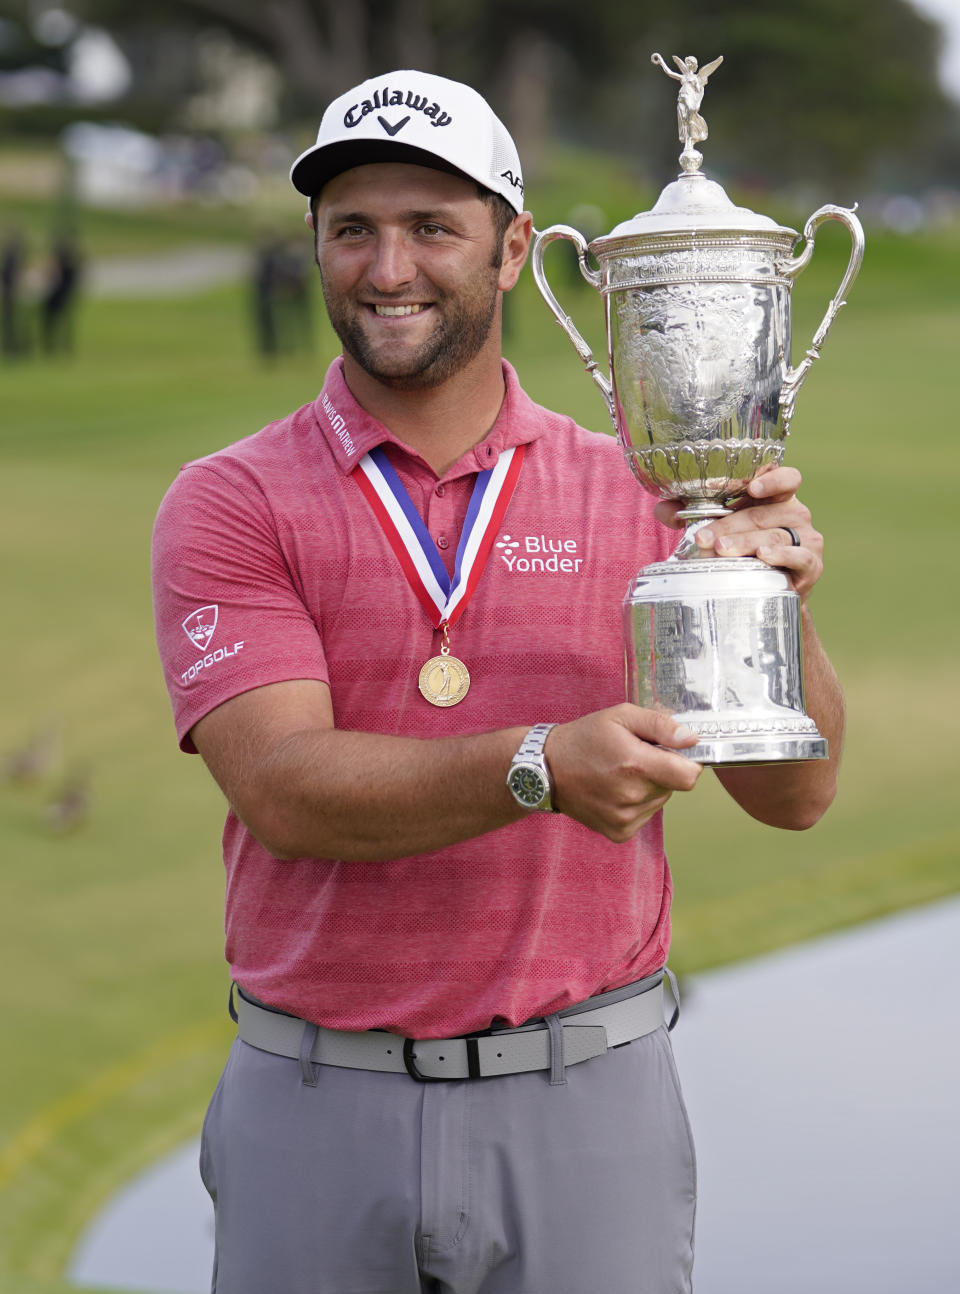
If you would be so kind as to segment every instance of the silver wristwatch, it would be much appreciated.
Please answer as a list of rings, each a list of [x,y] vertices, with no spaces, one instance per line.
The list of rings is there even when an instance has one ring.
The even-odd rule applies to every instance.
[[[555,725],[551,723],[540,723],[529,730],[512,761],[507,778],[507,785],[517,802],[527,810],[553,811],[549,772],[543,752],[547,735]]]

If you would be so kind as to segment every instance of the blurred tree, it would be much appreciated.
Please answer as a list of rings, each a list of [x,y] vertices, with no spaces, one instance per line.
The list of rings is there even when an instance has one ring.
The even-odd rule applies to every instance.
[[[62,49],[43,42],[36,37],[24,21],[11,21],[5,14],[8,9],[15,11],[21,6],[5,4],[0,0],[0,73],[16,71],[28,66],[47,67],[61,73],[64,69],[65,61]],[[11,11],[11,17],[20,16]]]
[[[672,86],[649,62],[650,53],[696,54],[703,62],[723,53],[724,66],[711,82],[704,110],[711,132],[707,155],[709,167],[775,183],[797,180],[960,177],[958,110],[937,81],[940,28],[901,0],[733,0],[570,0],[258,0],[69,0],[71,13],[110,30],[135,68],[131,98],[174,120],[183,96],[198,89],[192,36],[211,26],[268,55],[282,73],[281,118],[315,122],[318,105],[380,68],[413,66],[465,79],[482,89],[513,128],[526,158],[535,166],[539,140],[548,132],[622,152],[644,162],[657,179],[673,167],[679,147],[673,131]],[[7,0],[6,9],[34,12],[45,0]]]
[[[956,122],[960,109],[943,91],[937,72],[942,40],[940,28],[903,0],[793,0],[789,3],[758,6],[746,0],[673,0],[668,17],[662,17],[644,34],[665,56],[695,52],[702,60],[725,54],[723,69],[711,80],[705,106],[711,130],[711,159],[778,183],[801,177],[817,177],[834,182],[900,172],[903,179],[943,175],[951,121]],[[951,164],[956,179],[960,172],[956,153]],[[695,33],[693,49],[679,48],[690,43],[690,33]]]

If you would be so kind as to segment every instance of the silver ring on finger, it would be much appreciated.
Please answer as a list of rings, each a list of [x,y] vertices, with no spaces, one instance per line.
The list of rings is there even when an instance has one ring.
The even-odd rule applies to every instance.
[[[796,529],[788,526],[782,526],[781,528],[787,533],[790,539],[792,546],[798,547],[801,546],[801,537]]]

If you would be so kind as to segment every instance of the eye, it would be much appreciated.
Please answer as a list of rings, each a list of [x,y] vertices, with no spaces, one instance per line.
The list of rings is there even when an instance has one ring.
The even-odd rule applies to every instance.
[[[424,222],[420,227],[420,232],[428,237],[436,237],[446,232],[443,227],[436,223],[432,222]]]
[[[364,236],[367,231],[365,227],[358,225],[344,225],[337,232],[337,237],[348,239],[355,239]]]

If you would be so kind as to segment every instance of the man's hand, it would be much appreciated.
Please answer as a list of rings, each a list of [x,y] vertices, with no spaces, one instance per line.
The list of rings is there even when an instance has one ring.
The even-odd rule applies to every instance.
[[[794,467],[777,467],[759,475],[749,483],[747,496],[732,505],[734,510],[730,515],[713,520],[695,534],[695,540],[702,554],[723,557],[755,556],[769,565],[786,569],[801,602],[805,602],[823,572],[823,537],[812,527],[810,510],[796,497],[802,477]],[[662,523],[678,529],[685,524],[675,516],[683,505],[673,501],[661,501],[656,508],[656,515]],[[795,528],[800,538],[800,546],[795,546],[784,527]]]
[[[731,514],[711,521],[695,533],[695,541],[702,555],[724,557],[754,556],[771,566],[784,569],[801,601],[806,709],[830,744],[829,760],[765,766],[718,766],[715,771],[728,792],[757,820],[786,829],[805,829],[816,823],[835,797],[844,730],[844,705],[839,683],[814,629],[807,598],[823,572],[823,538],[811,525],[810,511],[796,498],[802,477],[794,467],[777,467],[760,474],[748,484],[746,496],[732,505]],[[678,529],[684,524],[676,515],[682,505],[662,500],[655,508],[659,521]],[[801,544],[795,546],[785,526],[797,531]]]
[[[549,734],[544,751],[553,784],[553,803],[560,811],[619,844],[629,840],[665,804],[674,791],[690,791],[694,786],[703,768],[699,764],[662,746],[680,749],[696,744],[696,734],[666,715],[625,703],[557,726]]]

